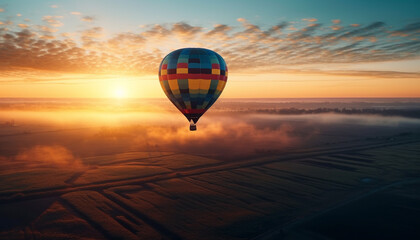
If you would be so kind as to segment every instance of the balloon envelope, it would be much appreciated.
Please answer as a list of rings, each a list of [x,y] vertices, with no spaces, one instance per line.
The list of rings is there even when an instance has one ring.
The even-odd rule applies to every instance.
[[[225,86],[227,80],[228,72],[226,64],[223,58],[215,52],[207,49],[199,48],[185,48],[176,50],[167,55],[162,61],[159,68],[159,80],[162,88],[168,98],[185,116],[192,124],[191,130],[195,130],[195,124],[204,113],[211,107],[221,94]]]

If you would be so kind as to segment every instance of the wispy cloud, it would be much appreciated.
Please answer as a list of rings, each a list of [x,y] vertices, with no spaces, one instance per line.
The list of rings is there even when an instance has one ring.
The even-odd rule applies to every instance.
[[[329,27],[331,28],[331,29],[335,31],[338,30],[339,30],[343,27],[334,25]]]
[[[63,25],[63,23],[58,19],[62,19],[64,17],[62,16],[45,16],[41,19],[50,25],[51,26],[55,27],[59,27]]]
[[[19,27],[25,29],[23,28],[28,28],[28,25],[24,24],[18,24]]]
[[[402,28],[398,29],[394,31],[390,31],[391,35],[389,36],[399,36],[403,37],[414,36],[418,36],[420,32],[420,22],[416,22],[409,24]]]
[[[89,16],[85,16],[81,18],[81,21],[88,22],[93,22],[94,21],[94,17]]]
[[[319,20],[315,18],[305,18],[301,20],[309,22],[315,22]]]
[[[53,33],[58,31],[58,29],[56,28],[52,28],[48,26],[39,26],[39,28],[44,34],[47,33]]]

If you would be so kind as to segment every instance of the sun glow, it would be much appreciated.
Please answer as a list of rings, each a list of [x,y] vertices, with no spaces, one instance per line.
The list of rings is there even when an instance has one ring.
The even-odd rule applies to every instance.
[[[114,89],[113,94],[114,98],[119,98],[117,99],[126,98],[127,96],[127,94],[125,89],[120,87],[118,87]]]

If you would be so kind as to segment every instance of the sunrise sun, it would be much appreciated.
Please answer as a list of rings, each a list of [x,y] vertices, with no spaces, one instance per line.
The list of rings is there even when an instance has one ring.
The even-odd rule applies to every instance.
[[[126,98],[127,96],[126,90],[125,89],[121,87],[118,87],[114,89],[113,92],[113,97],[116,98],[120,99],[122,98]]]

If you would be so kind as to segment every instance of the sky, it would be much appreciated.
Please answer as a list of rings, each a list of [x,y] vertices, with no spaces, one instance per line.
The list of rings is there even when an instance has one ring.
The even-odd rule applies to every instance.
[[[158,81],[158,67],[164,56],[174,50],[185,47],[201,47],[214,50],[224,58],[229,68],[228,82],[222,96],[228,98],[248,98],[381,97],[420,97],[420,1],[411,0],[392,1],[388,0],[351,1],[329,0],[218,1],[186,1],[135,1],[83,0],[63,1],[0,0],[0,97],[83,98],[158,98],[165,97]]]

